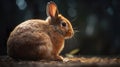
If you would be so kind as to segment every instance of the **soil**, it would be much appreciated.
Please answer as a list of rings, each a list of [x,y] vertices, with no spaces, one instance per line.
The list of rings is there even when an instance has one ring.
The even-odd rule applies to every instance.
[[[69,61],[47,61],[43,60],[39,61],[19,61],[21,60],[18,61],[14,60],[11,58],[7,56],[0,56],[0,67],[120,67],[120,58],[118,57],[92,57],[94,56],[90,57],[86,57],[82,56],[84,57],[79,57],[65,58],[65,60],[68,60],[69,58]]]

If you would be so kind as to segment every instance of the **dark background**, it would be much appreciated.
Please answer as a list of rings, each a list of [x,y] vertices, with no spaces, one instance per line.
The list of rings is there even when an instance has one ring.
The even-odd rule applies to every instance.
[[[65,47],[62,53],[63,54],[65,54],[75,49],[79,49],[79,53],[78,51],[77,55],[106,55],[108,56],[115,55],[119,56],[120,54],[120,0],[53,0],[58,6],[59,12],[69,19],[71,22],[75,30],[76,28],[78,32],[76,32],[74,37],[72,39],[68,40],[66,40]],[[1,0],[0,3],[0,55],[6,55],[6,42],[10,33],[15,27],[17,25],[24,21],[32,18],[45,19],[46,19],[46,4],[51,0]]]

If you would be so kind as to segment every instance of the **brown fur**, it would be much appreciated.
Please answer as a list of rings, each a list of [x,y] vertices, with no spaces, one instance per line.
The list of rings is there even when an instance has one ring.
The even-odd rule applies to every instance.
[[[68,20],[61,15],[59,13],[57,16],[58,10],[55,10],[54,7],[57,8],[57,7],[54,2],[49,2],[48,7],[48,11],[49,9],[48,14],[50,14],[46,20],[42,20],[36,19],[28,20],[18,25],[11,33],[8,39],[7,44],[7,49],[8,55],[16,59],[31,60],[42,60],[40,59],[49,60],[63,60],[62,56],[59,56],[59,54],[62,50],[64,46],[64,39],[69,38],[71,38],[72,37],[74,33],[72,27],[72,26]],[[65,27],[61,26],[61,21],[63,21],[68,25]],[[52,4],[52,9],[50,8],[49,7],[51,7],[51,3]],[[52,12],[57,12],[57,13],[54,13]],[[52,14],[57,14],[55,15]],[[53,13],[49,13],[51,12]]]

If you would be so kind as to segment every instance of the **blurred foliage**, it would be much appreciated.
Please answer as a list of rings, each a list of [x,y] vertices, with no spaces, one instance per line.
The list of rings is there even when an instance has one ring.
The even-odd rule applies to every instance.
[[[80,50],[81,49],[74,49],[65,55],[67,56],[65,57],[74,57],[74,55],[78,53]]]
[[[81,54],[82,55],[120,55],[120,29],[120,7],[120,0],[52,0],[55,1],[61,14],[66,17],[70,20],[75,30],[76,29],[80,32],[76,32],[74,37],[72,39],[68,40],[66,40],[65,47],[62,53],[63,54],[69,53],[71,51],[77,48],[81,49],[80,50],[77,54],[77,55]],[[0,5],[0,27],[1,27],[0,30],[1,31],[0,36],[0,55],[5,55],[6,53],[6,42],[8,37],[10,33],[14,28],[17,25],[26,20],[34,18],[43,19],[47,18],[46,13],[46,4],[51,0],[1,0]]]

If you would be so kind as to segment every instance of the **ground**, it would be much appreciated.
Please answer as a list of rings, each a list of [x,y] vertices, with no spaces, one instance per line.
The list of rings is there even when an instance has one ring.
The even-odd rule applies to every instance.
[[[94,56],[87,57],[81,56],[83,57],[78,57],[66,58],[64,59],[69,59],[69,61],[62,61],[64,62],[60,61],[43,61],[45,60],[39,61],[16,61],[11,58],[7,56],[0,56],[0,67],[107,67],[105,66],[110,67],[120,67],[120,58],[118,57],[92,57]]]

